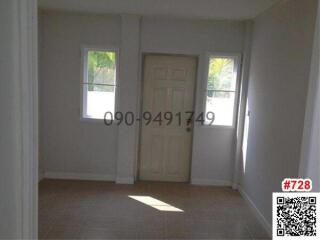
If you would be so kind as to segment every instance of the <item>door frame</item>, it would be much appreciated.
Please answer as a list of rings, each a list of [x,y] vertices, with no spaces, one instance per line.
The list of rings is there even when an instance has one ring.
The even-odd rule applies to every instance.
[[[197,83],[199,71],[199,66],[201,55],[199,54],[183,54],[179,53],[157,52],[150,52],[146,51],[141,53],[140,57],[141,55],[140,80],[139,95],[139,99],[138,104],[139,108],[138,112],[140,116],[143,114],[143,107],[144,99],[143,95],[145,78],[144,74],[145,64],[145,60],[147,56],[156,56],[189,57],[196,59],[196,70],[194,86],[193,93],[193,110],[196,114],[196,105],[198,84]],[[140,180],[141,152],[142,127],[141,120],[138,125],[138,133],[137,150],[137,154],[135,174],[135,178],[138,182]],[[192,126],[190,152],[189,171],[189,175],[187,183],[191,183],[192,159],[193,153],[194,127],[194,123]]]

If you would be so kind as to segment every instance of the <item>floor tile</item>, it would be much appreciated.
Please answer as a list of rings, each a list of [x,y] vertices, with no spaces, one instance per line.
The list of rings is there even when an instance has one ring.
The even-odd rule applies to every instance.
[[[39,184],[39,239],[250,239],[254,238],[259,239],[269,238],[266,233],[238,192],[226,187],[209,187],[193,186],[188,184],[172,183],[140,182],[133,185],[119,185],[108,182],[90,181],[44,180]],[[182,210],[182,212],[171,212],[158,210],[148,202],[144,203],[129,197],[132,196],[142,196],[151,197],[171,205]]]

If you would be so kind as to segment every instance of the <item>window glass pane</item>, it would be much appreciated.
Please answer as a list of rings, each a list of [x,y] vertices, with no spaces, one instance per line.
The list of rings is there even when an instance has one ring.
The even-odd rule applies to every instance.
[[[88,83],[102,84],[106,84],[115,85],[116,73],[116,65],[115,52],[103,51],[88,51],[87,66],[87,79]]]
[[[89,84],[84,84],[84,95],[87,97],[85,98],[86,104],[86,108],[84,109],[85,117],[93,118],[98,119],[103,119],[106,112],[112,112],[114,115],[115,105],[115,93],[116,87],[114,86],[93,85]]]
[[[207,89],[210,90],[228,90],[235,91],[236,89],[236,80],[235,63],[234,58],[220,57],[211,57],[209,63],[208,82]]]
[[[215,120],[213,124],[214,125],[232,126],[233,124],[234,104],[235,96],[235,92],[225,92],[208,90],[207,92],[206,109],[206,113],[209,112],[213,112],[215,115]]]

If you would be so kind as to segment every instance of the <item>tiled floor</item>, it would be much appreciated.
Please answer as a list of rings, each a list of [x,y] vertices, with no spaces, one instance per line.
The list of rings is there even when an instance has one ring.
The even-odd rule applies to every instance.
[[[39,204],[39,239],[46,239],[267,239],[267,234],[259,224],[245,202],[237,192],[225,187],[202,187],[186,184],[139,182],[134,185],[118,185],[106,182],[83,181],[45,180],[40,183]],[[131,198],[128,196],[147,196],[164,202],[183,211],[180,212],[160,211],[148,205]]]

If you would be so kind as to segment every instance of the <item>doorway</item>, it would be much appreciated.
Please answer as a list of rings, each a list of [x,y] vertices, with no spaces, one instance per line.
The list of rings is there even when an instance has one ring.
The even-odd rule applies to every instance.
[[[188,182],[190,175],[192,136],[192,122],[191,117],[194,110],[194,97],[197,67],[197,58],[189,56],[165,55],[150,55],[145,55],[144,64],[143,99],[141,136],[140,149],[140,161],[139,176],[140,180],[176,182]]]

